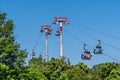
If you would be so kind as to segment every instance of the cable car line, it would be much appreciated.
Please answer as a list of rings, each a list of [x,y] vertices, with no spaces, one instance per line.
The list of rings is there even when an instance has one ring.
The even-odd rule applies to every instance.
[[[104,55],[120,63],[120,61],[118,59],[114,58],[109,55],[104,53]]]
[[[71,33],[68,31],[64,29],[67,33],[69,33],[70,36],[79,41],[83,44],[85,43],[79,39],[79,38],[75,36]],[[112,57],[107,54],[103,53],[104,55],[116,61],[120,62],[118,59]],[[88,46],[91,48],[92,48],[90,45]]]
[[[120,51],[120,48],[118,48],[114,46],[112,46],[112,45],[107,43],[103,41],[100,41],[107,46],[108,46],[119,51]],[[91,35],[84,31],[86,35],[90,35],[88,36],[95,40],[99,40],[97,39]]]
[[[65,29],[64,28],[65,32],[69,33],[69,35],[73,37],[73,38],[77,40],[83,44],[86,44],[84,42],[79,39],[79,38],[75,36],[70,32]]]
[[[35,50],[37,46],[39,43],[38,44],[39,40],[40,33],[38,33],[38,35],[36,39],[35,44],[33,48],[33,50]]]
[[[86,46],[90,47],[90,48],[92,47],[86,44],[78,38],[71,33],[69,31],[65,30],[68,34],[69,32],[69,35],[73,37],[75,39],[81,42],[84,46],[83,52],[82,52],[81,56],[82,60],[89,60],[93,57],[92,56],[91,52],[87,49],[86,50]]]
[[[73,22],[77,25],[82,27],[80,28],[84,28],[88,30],[88,29],[92,31],[93,33],[93,31],[99,33],[99,34],[107,36],[113,38],[117,40],[120,40],[120,38],[116,36],[103,32],[97,30],[93,28],[88,27],[81,24],[75,23],[77,22],[71,21]],[[77,28],[78,28],[78,27],[77,26]]]
[[[36,55],[35,50],[38,44],[39,36],[39,32],[35,42],[34,46],[32,50],[32,56],[35,56]]]
[[[37,47],[39,44],[39,40],[42,35],[42,33],[38,32],[38,34],[36,38],[34,46],[32,50],[32,56],[36,56],[36,52],[35,51]],[[41,52],[40,51],[40,53],[41,53]]]
[[[101,41],[102,43],[110,47],[119,51],[120,51],[120,48],[118,48],[107,43],[103,41]],[[97,39],[91,35],[84,31],[84,32],[86,35],[90,35],[88,36],[95,40],[99,40]],[[81,31],[83,31],[82,29]]]
[[[42,58],[43,57],[43,53],[44,45],[43,45],[40,51],[40,53],[39,57]]]
[[[106,33],[102,32],[92,28],[85,26],[84,26],[80,24],[79,24],[78,28],[77,25],[76,28],[73,28],[82,32],[83,32],[83,33],[96,41],[97,40],[99,40],[99,44],[97,47],[96,45],[97,50],[98,48],[99,45],[99,48],[101,47],[100,44],[101,46],[101,41],[92,35],[87,32],[83,30],[82,29],[87,29],[88,29],[97,33],[101,33],[99,34],[103,35],[114,38],[115,39],[120,40],[120,38]],[[92,48],[94,47],[92,47],[89,45],[85,44],[85,42],[83,41],[77,36],[70,32],[65,29],[64,29],[66,33],[67,33],[72,37],[77,40],[84,45],[84,48],[82,54],[81,53],[81,58],[84,60],[90,60],[92,56],[91,52],[85,48],[87,46],[90,48],[94,50],[92,51],[95,53],[99,52],[97,51],[94,49]],[[40,34],[38,34],[35,44],[32,51],[32,56],[35,56],[35,51],[34,51],[38,45],[39,43],[38,42]],[[110,44],[106,43],[107,42],[102,41],[102,43],[110,47],[119,51],[120,51],[120,48],[115,47]],[[104,55],[116,61],[120,62],[118,59],[114,58],[109,55],[104,53]],[[60,36],[59,29],[57,30],[55,35],[58,36]],[[43,46],[41,50],[40,55],[42,55],[43,50],[44,46]],[[48,28],[48,32],[50,33],[46,33],[48,34],[46,35],[51,34],[52,29],[50,32]],[[41,32],[43,32],[45,28],[46,30],[46,28],[45,26],[44,29],[41,28]],[[83,26],[80,28],[83,28],[81,29],[80,30],[79,26]],[[101,54],[102,52],[103,51],[100,52]],[[57,19],[56,17],[55,20]],[[60,21],[61,23],[61,18]],[[61,27],[60,29],[62,29]],[[47,59],[46,61],[48,61]]]
[[[112,45],[107,43],[103,41],[100,41],[107,46],[108,46],[119,51],[120,51],[120,48],[118,48],[114,46],[112,46]],[[85,32],[83,33],[94,40],[99,40],[97,39],[88,33],[82,30],[79,31]],[[75,29],[77,28],[77,31],[79,29],[77,26]]]
[[[91,35],[86,32],[82,30],[77,27],[76,26],[77,30],[79,30],[83,32],[83,33],[89,37],[90,37],[94,40],[99,40],[97,39]]]
[[[120,51],[120,48],[118,48],[109,44],[104,42],[103,40],[102,43],[110,47],[119,51]]]

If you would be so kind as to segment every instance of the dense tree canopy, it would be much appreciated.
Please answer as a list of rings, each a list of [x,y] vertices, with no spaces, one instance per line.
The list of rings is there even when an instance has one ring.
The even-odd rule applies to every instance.
[[[120,64],[114,62],[104,63],[103,63],[93,66],[93,68],[89,68],[88,66],[83,63],[80,62],[77,64],[72,65],[69,59],[63,58],[59,59],[51,58],[51,60],[47,62],[45,62],[45,60],[43,58],[39,57],[38,58],[34,57],[28,61],[28,65],[25,66],[25,59],[27,58],[27,54],[26,50],[22,50],[21,51],[20,46],[15,40],[13,29],[14,29],[14,25],[12,20],[7,20],[6,18],[6,14],[4,13],[0,13],[0,80],[120,80]]]
[[[8,79],[14,79],[19,75],[19,71],[20,73],[23,67],[24,68],[25,59],[27,56],[27,54],[25,50],[20,50],[20,46],[16,41],[15,43],[15,38],[13,34],[14,25],[12,20],[8,20],[6,19],[6,15],[5,13],[1,13],[0,16],[0,70],[1,68],[0,76],[1,74],[0,78],[4,80],[5,78],[5,80]]]
[[[111,78],[111,80],[115,79],[115,80],[119,80],[120,79],[119,72],[118,72],[120,69],[120,64],[114,63],[115,62],[111,63],[104,63],[97,65],[92,68],[93,76],[95,77],[92,77],[96,79],[94,80],[98,80],[98,78],[101,80],[110,80],[110,76]],[[112,79],[112,78],[113,78],[114,79]]]

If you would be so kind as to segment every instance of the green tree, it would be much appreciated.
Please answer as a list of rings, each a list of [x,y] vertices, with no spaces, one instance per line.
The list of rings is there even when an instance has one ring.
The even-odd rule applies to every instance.
[[[67,77],[68,79],[69,80],[91,80],[92,77],[90,73],[90,69],[87,67],[88,66],[83,63],[79,63],[75,65],[72,65],[70,69],[69,69],[64,72],[64,75],[67,75],[66,79]]]
[[[51,58],[51,60],[47,62],[46,62],[40,58],[33,58],[29,61],[29,65],[30,69],[37,72],[37,71],[42,73],[48,80],[55,80],[59,78],[61,76],[62,72],[63,72],[68,69],[70,68],[70,62],[68,59],[67,62],[65,58],[59,59]]]
[[[104,63],[97,65],[96,65],[92,68],[92,72],[93,78],[95,80],[106,80],[107,77],[107,80],[108,80],[108,78],[112,77],[111,74],[115,73],[113,72],[118,73],[114,70],[118,70],[116,69],[120,70],[120,65],[114,62],[109,62],[111,63]],[[117,76],[116,73],[115,75]]]
[[[105,80],[120,80],[120,68],[116,68],[118,69],[113,69],[108,76],[108,77],[105,78]]]
[[[34,70],[39,70],[43,65],[44,67],[44,63],[45,63],[42,59],[41,57],[37,58],[31,57],[33,58],[29,60],[28,64],[30,68]]]
[[[19,80],[48,80],[43,74],[43,73],[37,70],[33,70],[33,69],[27,67],[24,71],[24,72],[21,73],[18,77]]]
[[[0,79],[5,80],[7,79],[5,78],[12,79],[10,80],[15,79],[16,79],[19,74],[20,71],[21,73],[22,68],[24,68],[25,61],[24,63],[24,61],[27,56],[27,54],[26,50],[20,50],[20,46],[16,41],[15,43],[14,31],[13,33],[14,25],[12,20],[7,20],[6,17],[6,13],[0,13],[0,66],[1,70],[0,72],[2,75],[1,74]]]
[[[42,69],[43,74],[49,79],[47,80],[55,80],[59,78],[62,73],[63,72],[69,68],[70,66],[66,60],[65,62],[66,59],[65,58],[59,59],[52,58],[48,63],[47,61]]]

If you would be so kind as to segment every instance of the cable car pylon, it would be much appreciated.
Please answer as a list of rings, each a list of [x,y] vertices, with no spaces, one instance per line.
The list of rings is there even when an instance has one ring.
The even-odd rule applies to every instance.
[[[68,20],[67,17],[63,17],[59,16],[61,17],[54,17],[54,19],[55,19],[53,24],[59,24],[60,26],[59,27],[59,31],[56,32],[56,36],[60,36],[60,58],[61,58],[65,57],[63,55],[63,35],[62,30],[63,30],[62,26],[63,28],[62,24],[68,24]]]
[[[45,61],[47,62],[49,60],[48,55],[48,35],[51,35],[52,31],[52,27],[49,25],[42,25],[41,28],[40,32],[42,33],[45,32],[45,37],[46,35],[45,42],[45,48],[46,46],[45,55]]]

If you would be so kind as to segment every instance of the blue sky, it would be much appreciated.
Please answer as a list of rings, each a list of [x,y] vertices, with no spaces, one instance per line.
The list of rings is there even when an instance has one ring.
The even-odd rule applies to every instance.
[[[106,44],[102,44],[104,48],[104,53],[110,56],[100,55],[93,55],[92,59],[89,61],[83,61],[81,58],[81,53],[83,50],[83,44],[79,41],[75,39],[68,33],[65,31],[68,31],[85,43],[93,47],[98,43],[97,40],[93,40],[89,35],[91,35],[97,39],[98,39],[118,48],[120,48],[120,41],[111,37],[103,35],[85,28],[84,26],[95,29],[95,30],[107,33],[108,34],[113,35],[119,37],[120,35],[119,31],[120,29],[120,4],[119,6],[120,2],[119,0],[33,0],[4,0],[0,0],[0,11],[2,12],[6,12],[7,14],[7,19],[11,19],[14,21],[15,27],[14,31],[15,33],[16,41],[21,44],[21,49],[25,49],[29,52],[29,56],[28,61],[32,56],[31,57],[31,52],[37,41],[37,45],[35,50],[37,55],[36,58],[42,50],[42,52],[43,58],[45,55],[45,38],[44,33],[42,37],[41,35],[40,30],[41,25],[48,24],[48,25],[52,25],[53,29],[53,33],[49,38],[49,57],[52,57],[59,58],[59,37],[55,37],[55,31],[58,29],[56,28],[60,25],[53,25],[52,22],[54,21],[54,17],[57,16],[67,16],[69,20],[70,24],[68,25],[64,25],[63,28],[63,33],[64,53],[65,57],[69,58],[73,64],[75,64],[79,62],[83,62],[89,66],[90,67],[91,67],[96,64],[115,61],[115,60],[111,58],[110,57],[112,57],[118,60],[120,60],[120,50],[117,50],[105,45]],[[89,50],[92,51],[92,49],[88,47]],[[82,32],[85,31],[86,33]]]

